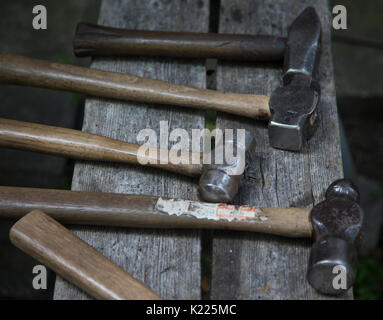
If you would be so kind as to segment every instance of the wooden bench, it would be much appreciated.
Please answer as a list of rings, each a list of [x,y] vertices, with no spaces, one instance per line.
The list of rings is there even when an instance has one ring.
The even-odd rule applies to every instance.
[[[311,5],[316,8],[322,23],[322,54],[320,68],[320,81],[322,89],[322,98],[319,108],[321,122],[315,135],[299,154],[273,149],[268,144],[266,123],[223,114],[217,114],[217,128],[246,128],[255,133],[257,145],[256,157],[251,165],[257,174],[255,178],[247,180],[237,199],[237,203],[261,206],[307,206],[322,200],[327,186],[335,179],[342,177],[342,169],[331,51],[330,27],[331,15],[326,0],[291,1],[287,0],[269,1],[221,0],[219,15],[219,33],[238,33],[286,35],[288,26],[304,8]],[[211,299],[324,299],[306,282],[306,270],[311,241],[240,232],[214,231],[212,235]],[[97,227],[73,227],[76,234],[120,266],[166,299],[201,299],[201,230],[162,230]],[[86,101],[83,130],[135,143],[140,129],[151,128],[159,133],[159,121],[169,121],[169,129],[182,128],[189,131],[205,127],[205,114],[201,111],[154,105],[109,100],[90,97]],[[77,190],[144,194],[197,200],[197,181],[162,171],[138,166],[77,162],[75,167],[72,189]],[[126,1],[103,0],[98,24],[136,29],[208,32],[210,15],[209,1],[164,1],[134,0]],[[96,58],[92,64],[93,68],[138,75],[202,88],[206,87],[205,60],[122,58]],[[281,82],[281,65],[254,63],[218,62],[216,80],[217,90],[245,93],[269,94]],[[54,299],[88,299],[88,296],[61,278],[57,276]],[[344,298],[353,298],[350,291]]]

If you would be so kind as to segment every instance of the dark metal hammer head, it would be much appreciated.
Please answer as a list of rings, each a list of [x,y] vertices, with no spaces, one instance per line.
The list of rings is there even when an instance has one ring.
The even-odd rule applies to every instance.
[[[357,249],[360,238],[360,233],[364,216],[363,211],[359,205],[359,194],[355,186],[349,180],[338,180],[331,184],[326,193],[326,200],[314,206],[311,212],[311,221],[314,233],[314,243],[310,254],[307,277],[310,284],[317,290],[322,293],[332,295],[338,295],[343,293],[349,289],[353,284],[355,279],[357,268]]]
[[[287,39],[284,58],[283,77],[283,86],[276,89],[271,95],[269,104],[271,113],[271,119],[269,123],[269,140],[272,147],[293,151],[300,151],[304,141],[310,137],[314,132],[318,121],[317,110],[320,97],[320,85],[312,78],[316,76],[320,53],[321,24],[318,16],[312,7],[308,7],[300,14],[290,27]]]
[[[229,203],[233,201],[239,189],[247,164],[250,154],[255,148],[255,142],[253,136],[247,131],[245,131],[243,142],[233,139],[229,139],[226,137],[216,142],[216,147],[211,153],[211,164],[205,164],[203,167],[203,171],[199,181],[199,194],[201,199],[208,202],[225,203]],[[233,161],[228,160],[226,156],[226,150],[230,155],[234,151]]]

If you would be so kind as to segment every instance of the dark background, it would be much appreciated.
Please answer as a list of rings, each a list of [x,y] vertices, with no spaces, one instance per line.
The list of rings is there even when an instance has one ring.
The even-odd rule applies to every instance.
[[[342,4],[346,6],[348,15],[348,30],[333,31],[333,52],[338,108],[341,120],[342,148],[345,176],[352,179],[360,188],[363,206],[367,215],[365,236],[362,248],[357,281],[354,290],[357,299],[383,299],[383,261],[381,232],[383,217],[383,86],[383,0],[359,1],[330,1],[332,6]],[[1,0],[0,5],[0,51],[15,53],[37,58],[79,65],[89,65],[91,59],[77,59],[72,52],[72,41],[76,25],[79,21],[97,22],[100,0],[35,1],[17,0]],[[84,97],[77,94],[35,88],[19,87],[1,84],[0,89],[0,117],[77,129],[81,129]],[[2,148],[0,152],[0,186],[16,186],[70,189],[73,162],[62,158],[34,153],[11,150]],[[33,279],[32,268],[38,263],[25,255],[9,243],[8,232],[12,223],[0,221],[0,299],[48,299],[52,297],[53,276],[50,277],[50,290],[34,291],[31,284]],[[32,7],[38,4],[46,5],[48,13],[48,29],[36,31],[32,27]],[[209,70],[210,77],[215,70]],[[212,0],[213,5],[217,5],[217,1]]]

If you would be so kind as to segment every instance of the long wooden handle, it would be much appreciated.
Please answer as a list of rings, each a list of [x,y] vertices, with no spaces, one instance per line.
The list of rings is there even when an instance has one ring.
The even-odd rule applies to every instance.
[[[283,59],[285,47],[285,39],[280,37],[261,35],[250,35],[182,32],[130,30],[109,27],[86,23],[79,23],[76,30],[76,34],[74,40],[74,52],[77,56],[118,55],[157,56],[191,58],[213,58],[234,60],[255,61],[277,61]]]
[[[154,228],[184,228],[223,229],[266,233],[290,237],[311,237],[310,208],[266,208],[242,206],[238,207],[231,205],[172,199],[165,199],[152,196],[136,195],[129,195],[94,192],[86,192],[10,187],[0,187],[0,218],[7,219],[18,219],[32,210],[40,209],[59,221],[70,224],[103,225]]]
[[[5,119],[0,118],[0,146],[24,150],[34,151],[63,156],[69,157],[75,159],[118,162],[138,164],[138,152],[141,145],[121,141],[97,135],[75,130],[38,124]],[[187,157],[178,164],[174,164],[169,161],[161,161],[165,154],[167,155],[169,151],[148,147],[147,153],[140,152],[140,163],[145,163],[149,166],[160,168],[190,176],[197,176],[201,174],[202,168],[202,161],[198,164],[192,164],[192,158],[200,159],[202,154],[189,152],[185,156],[182,152],[180,157]]]
[[[56,221],[42,212],[37,210],[28,214],[17,222],[10,230],[10,239],[13,244],[20,249],[33,257],[59,274],[64,278],[76,285],[92,296],[98,299],[137,300],[157,300],[161,298],[142,283],[120,268]]]
[[[266,119],[270,118],[269,97],[262,95],[223,93],[213,90],[202,89],[173,84],[167,82],[118,73],[56,63],[5,53],[0,55],[0,81],[20,85],[24,85],[76,92],[90,95],[116,99],[181,106],[202,109],[211,109],[252,118]]]

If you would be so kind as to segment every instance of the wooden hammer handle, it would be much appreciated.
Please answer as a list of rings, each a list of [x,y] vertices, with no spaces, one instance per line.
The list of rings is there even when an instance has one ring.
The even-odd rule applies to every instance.
[[[158,198],[153,196],[88,192],[8,187],[0,187],[0,219],[18,219],[34,209],[42,210],[54,218],[62,222],[72,224],[103,225],[152,228],[185,228],[222,229],[266,233],[289,237],[311,237],[310,208],[264,208],[243,206],[239,208],[231,205],[210,203],[203,203],[194,201],[167,199]]]
[[[28,214],[17,222],[10,230],[10,240],[17,247],[26,253],[30,255],[85,291],[92,296],[98,299],[139,300],[156,300],[161,298],[142,283],[134,278],[109,260],[97,251],[50,217],[40,211],[36,210]]]
[[[271,116],[268,104],[269,97],[262,95],[258,95],[227,93],[222,93],[218,91],[196,88],[174,84],[167,82],[118,73],[56,63],[10,54],[2,53],[0,57],[0,81],[20,85],[24,85],[76,92],[96,96],[117,99],[159,104],[167,104],[202,109],[212,109],[235,114],[252,118],[267,119]]]
[[[285,39],[276,36],[232,34],[202,33],[161,31],[150,31],[121,29],[86,23],[78,23],[74,40],[74,52],[77,56],[118,55],[157,56],[189,58],[213,58],[233,60],[256,61],[275,61],[283,59],[285,47]]]
[[[76,130],[11,120],[0,118],[0,146],[24,150],[34,151],[63,156],[69,157],[75,159],[118,162],[138,164],[138,151],[141,145],[121,141]],[[202,168],[202,164],[192,164],[192,159],[193,155],[197,159],[201,159],[201,154],[188,152],[186,156],[181,153],[180,157],[187,157],[178,164],[174,164],[169,161],[161,163],[161,158],[170,151],[155,148],[151,148],[152,152],[147,152],[140,155],[141,159],[147,161],[149,166],[156,167],[190,176],[197,176],[201,174]]]

